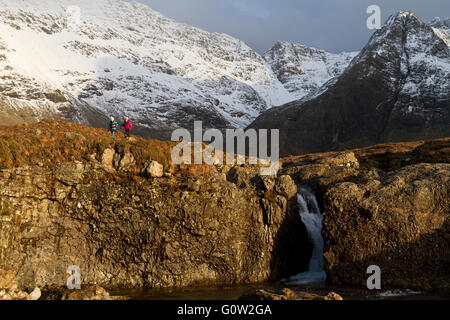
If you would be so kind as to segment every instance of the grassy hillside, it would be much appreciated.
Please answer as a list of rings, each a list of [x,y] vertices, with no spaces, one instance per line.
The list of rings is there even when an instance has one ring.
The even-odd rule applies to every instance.
[[[114,141],[112,140],[109,132],[105,129],[98,129],[66,121],[44,120],[38,123],[30,124],[22,124],[14,126],[0,126],[0,168],[9,168],[27,165],[47,166],[52,164],[76,160],[80,161],[89,160],[92,156],[99,157],[106,148],[111,148],[120,153],[131,152],[135,158],[137,166],[143,166],[147,160],[155,160],[166,166],[170,165],[170,154],[173,143],[133,137],[129,140],[125,139],[123,133],[118,132]]]

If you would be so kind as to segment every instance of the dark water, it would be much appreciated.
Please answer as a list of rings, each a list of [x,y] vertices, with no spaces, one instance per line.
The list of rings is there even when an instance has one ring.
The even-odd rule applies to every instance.
[[[265,284],[243,285],[238,285],[214,287],[197,287],[175,288],[153,289],[142,289],[120,290],[113,291],[110,295],[117,296],[124,296],[131,299],[142,300],[235,300],[244,295],[252,292],[258,289],[273,290],[280,288],[280,285],[266,283]]]
[[[114,296],[122,296],[134,300],[235,300],[244,295],[259,289],[269,290],[269,291],[281,289],[287,286],[280,283],[266,283],[262,284],[240,285],[213,287],[194,287],[180,288],[116,290],[111,293]],[[310,286],[297,286],[292,288],[311,293],[322,295],[326,295],[332,291],[339,294],[346,300],[449,300],[450,296],[403,290],[388,289],[377,291],[373,291],[350,287],[311,286]]]

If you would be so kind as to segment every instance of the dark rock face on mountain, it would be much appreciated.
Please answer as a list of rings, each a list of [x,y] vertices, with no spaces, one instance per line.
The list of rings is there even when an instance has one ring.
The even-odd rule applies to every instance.
[[[252,128],[280,129],[281,151],[283,155],[339,150],[371,145],[384,142],[409,141],[450,136],[450,53],[445,34],[423,23],[412,13],[402,12],[388,20],[384,27],[375,33],[367,45],[353,61],[341,77],[331,80],[313,96],[272,109],[264,113],[249,126]]]
[[[285,159],[282,174],[291,174],[299,184],[308,185],[315,190],[323,215],[324,261],[329,283],[336,285],[356,285],[365,287],[367,278],[366,270],[371,265],[380,266],[381,273],[382,288],[413,288],[424,290],[433,288],[449,292],[450,288],[450,154],[450,138],[434,141],[381,145],[345,152],[302,156]]]

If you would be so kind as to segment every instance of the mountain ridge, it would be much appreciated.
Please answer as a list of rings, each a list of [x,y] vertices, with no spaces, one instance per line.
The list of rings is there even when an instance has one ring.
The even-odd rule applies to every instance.
[[[195,120],[203,121],[204,127],[221,129],[246,127],[267,114],[275,114],[315,99],[342,82],[341,78],[362,59],[366,59],[367,47],[360,52],[336,54],[294,43],[279,42],[261,56],[240,40],[225,34],[212,33],[177,22],[138,2],[75,0],[38,1],[30,0],[0,0],[0,69],[4,70],[0,78],[0,122],[6,124],[30,122],[46,118],[60,118],[103,128],[111,115],[119,119],[126,116],[133,118],[137,135],[167,140],[175,128],[186,127],[191,128]],[[429,60],[421,64],[414,62],[418,69],[432,70],[438,61],[439,80],[412,78],[398,95],[404,101],[414,86],[428,89],[427,99],[433,99],[433,95],[444,96],[448,86],[446,79],[447,59],[445,55],[435,61]],[[448,45],[448,32],[450,23],[448,19],[434,19],[426,31],[427,36],[439,38]],[[427,109],[415,109],[420,99],[415,99],[404,108],[398,107],[393,117],[401,118],[401,113],[410,113],[410,122],[422,121],[414,114]],[[391,83],[390,74],[406,75],[409,59],[405,56],[400,59],[400,69],[392,64],[385,64],[388,72],[383,79]],[[69,24],[67,9],[76,4],[81,8],[80,25]],[[381,51],[371,50],[376,55],[370,59],[379,59],[363,77],[377,69],[377,62],[384,64]],[[388,23],[396,22],[395,15]],[[376,32],[371,41],[376,41]]]
[[[358,52],[344,52],[337,54],[330,53],[322,50],[306,46],[299,43],[287,42],[278,41],[274,46],[263,54],[263,57],[272,68],[280,81],[297,100],[301,99],[315,92],[324,84],[330,80],[341,75]]]
[[[31,113],[39,113],[43,106],[66,119],[102,127],[110,114],[120,118],[126,115],[135,120],[137,126],[149,129],[155,134],[192,123],[194,119],[203,121],[212,128],[241,127],[251,122],[261,111],[292,99],[262,58],[240,40],[227,35],[207,32],[167,18],[139,2],[128,3],[120,0],[90,2],[85,0],[29,1],[2,0],[0,35],[3,63],[2,67],[8,69],[0,81],[3,103],[13,109],[29,107]],[[81,10],[81,23],[78,27],[67,24],[66,9],[77,4]],[[56,91],[60,97],[56,102],[45,98]],[[32,59],[27,58],[31,51],[34,55]],[[23,87],[17,88],[16,81]]]
[[[266,111],[251,124],[248,128],[280,129],[281,151],[282,155],[297,154],[361,147],[385,142],[408,141],[449,136],[450,74],[450,58],[449,49],[444,40],[436,34],[432,28],[419,20],[415,14],[407,12],[400,12],[388,19],[383,28],[375,32],[363,50],[355,58],[340,77],[329,81],[314,96]]]

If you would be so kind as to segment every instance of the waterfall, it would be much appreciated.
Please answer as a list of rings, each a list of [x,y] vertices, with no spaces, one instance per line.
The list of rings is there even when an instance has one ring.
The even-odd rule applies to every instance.
[[[296,275],[286,281],[290,284],[301,284],[324,283],[327,275],[323,269],[323,256],[324,242],[321,234],[323,217],[320,211],[315,195],[308,189],[304,187],[299,187],[299,191],[297,195],[300,217],[307,230],[308,236],[313,246],[312,255],[309,264],[309,268],[307,272],[303,272]]]

